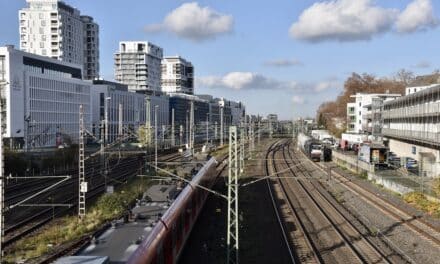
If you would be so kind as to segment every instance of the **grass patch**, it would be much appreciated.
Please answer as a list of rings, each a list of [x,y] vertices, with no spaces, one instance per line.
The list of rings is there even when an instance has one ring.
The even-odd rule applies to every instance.
[[[230,154],[229,153],[229,145],[226,144],[221,147],[217,147],[217,149],[216,150],[211,152],[211,156],[220,157],[224,155]]]
[[[440,203],[431,201],[427,199],[427,197],[423,194],[419,192],[412,192],[404,195],[404,200],[408,203],[415,206],[415,207],[424,211],[428,213],[428,214],[436,217],[440,217]]]
[[[433,185],[433,189],[434,193],[438,196],[440,196],[440,178],[436,178],[434,181]]]
[[[121,216],[124,212],[135,199],[141,196],[148,186],[150,182],[140,179],[134,179],[124,186],[118,191],[112,194],[106,194],[100,197],[93,206],[88,209],[86,218],[81,220],[76,216],[68,216],[57,220],[37,234],[26,238],[19,241],[9,249],[5,258],[6,263],[15,263],[23,260],[27,262],[47,254],[54,253],[59,246],[74,241],[92,233],[107,222]]]

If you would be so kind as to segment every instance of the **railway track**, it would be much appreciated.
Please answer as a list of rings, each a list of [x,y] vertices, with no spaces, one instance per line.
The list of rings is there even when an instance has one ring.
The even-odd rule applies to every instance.
[[[288,250],[289,255],[293,263],[321,263],[321,261],[315,253],[317,250],[310,242],[310,238],[304,230],[304,227],[299,220],[298,216],[291,206],[291,204],[288,200],[288,198],[281,189],[284,188],[279,183],[279,179],[277,180],[278,184],[271,183],[269,177],[266,181],[275,214],[283,236],[284,242]],[[276,172],[273,166],[274,158],[270,159],[270,154],[274,152],[279,142],[276,142],[271,145],[266,153],[265,160],[265,168],[267,176],[271,175]],[[297,228],[290,233],[284,223],[289,222],[289,221],[293,222]],[[277,199],[285,201],[284,205],[277,207]],[[283,216],[290,216],[291,219],[283,219]],[[276,194],[280,194],[283,193],[282,197],[275,197]],[[271,191],[274,187],[275,192]]]
[[[282,164],[273,163],[274,172],[278,172],[278,182],[296,218],[297,225],[301,226],[307,240],[310,251],[313,251],[316,257],[310,260],[315,262],[336,263],[391,263],[388,256],[384,255],[381,250],[370,241],[367,236],[349,221],[335,204],[331,202],[329,197],[325,195],[317,189],[302,171],[292,169],[292,164],[286,156],[287,142],[279,143],[277,148],[272,151],[272,159],[277,161],[284,160]],[[298,256],[304,255],[304,252],[298,252]],[[297,179],[288,178],[293,177]]]
[[[91,235],[88,235],[76,241],[72,241],[70,246],[63,248],[59,251],[38,262],[39,263],[51,263],[55,261],[59,258],[65,255],[70,254],[74,254],[78,253],[78,250],[91,241],[92,237]],[[228,156],[226,155],[222,157],[221,157],[216,166],[217,170],[217,181],[219,177],[227,167],[227,163],[223,161],[225,161]],[[166,158],[162,161],[172,161],[181,158],[180,154],[176,157],[175,155],[172,155],[167,158]],[[108,227],[104,227],[106,228],[97,231],[94,233],[102,233]]]
[[[381,211],[385,215],[407,227],[415,234],[427,240],[432,245],[440,248],[440,230],[422,219],[409,213],[394,205],[385,199],[379,196],[375,193],[363,187],[355,181],[353,181],[334,171],[331,171],[332,179],[343,186],[349,191],[360,198],[367,203]],[[321,170],[327,169],[325,166],[316,164],[314,165]]]
[[[61,204],[74,204],[74,206],[67,208],[46,208],[43,210],[39,210],[34,213],[15,221],[15,223],[6,227],[5,232],[6,236],[3,245],[7,247],[22,238],[34,232],[50,222],[55,218],[66,215],[76,208],[77,194],[73,185],[77,182],[77,178],[72,178],[69,182],[68,180],[50,193],[57,193],[61,195],[57,201],[61,199]],[[114,167],[110,178],[107,182],[107,184],[113,181],[116,186],[123,182],[129,177],[136,173],[139,166],[137,157],[136,157],[122,163],[117,163]],[[94,199],[104,192],[106,183],[103,178],[97,183],[95,183],[92,189],[87,194],[87,199]],[[175,153],[166,155],[160,158],[163,161],[170,161],[179,159],[180,155]],[[90,170],[94,175],[87,175],[87,179],[97,176],[102,176],[99,169],[94,168]],[[27,191],[11,198],[15,200],[28,194],[31,192]],[[63,199],[62,197],[69,197]]]

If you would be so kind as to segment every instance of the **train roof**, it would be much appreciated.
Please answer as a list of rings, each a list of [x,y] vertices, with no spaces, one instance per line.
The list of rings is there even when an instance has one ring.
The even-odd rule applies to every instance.
[[[139,216],[135,222],[124,223],[122,219],[114,223],[112,227],[103,232],[96,240],[80,251],[77,257],[98,258],[102,256],[108,257],[110,263],[121,262],[126,262],[131,255],[136,250],[143,240],[147,238],[155,226],[168,209],[172,201],[173,193],[176,189],[173,183],[168,185],[153,185],[147,190],[144,196],[148,196],[148,198],[140,202],[132,209],[132,213]],[[72,262],[72,264],[81,263],[90,263],[88,262]]]
[[[109,258],[105,256],[106,257],[96,256],[67,256],[69,257],[65,257],[61,258],[54,262],[54,264],[104,264],[109,263]]]

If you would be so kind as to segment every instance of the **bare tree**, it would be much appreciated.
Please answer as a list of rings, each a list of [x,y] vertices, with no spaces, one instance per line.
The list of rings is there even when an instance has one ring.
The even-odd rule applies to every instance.
[[[414,73],[408,70],[404,69],[400,69],[396,74],[395,76],[395,80],[401,82],[406,86],[415,79],[415,77]]]

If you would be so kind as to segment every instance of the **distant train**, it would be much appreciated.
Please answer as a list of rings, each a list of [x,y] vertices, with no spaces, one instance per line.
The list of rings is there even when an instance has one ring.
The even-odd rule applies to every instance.
[[[305,135],[301,133],[299,135],[298,133],[297,143],[298,147],[311,159],[314,161],[319,161],[321,160],[322,152],[322,144],[317,140]]]
[[[216,160],[212,157],[208,162],[198,173],[193,179],[182,191],[177,198],[155,226],[149,235],[131,256],[127,263],[136,264],[153,264],[157,263],[172,264],[176,263],[195,222],[203,206],[208,195],[208,192],[196,186],[203,186],[210,189],[214,184],[216,177]]]

